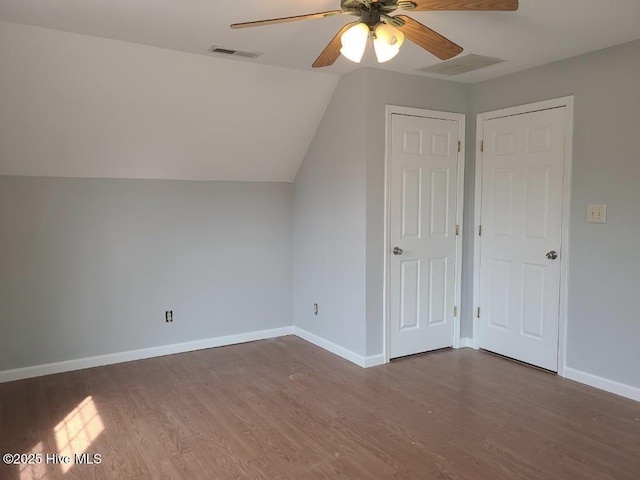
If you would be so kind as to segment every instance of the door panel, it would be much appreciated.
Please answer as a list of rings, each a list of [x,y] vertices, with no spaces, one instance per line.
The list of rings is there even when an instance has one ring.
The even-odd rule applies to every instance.
[[[546,268],[537,265],[523,264],[523,276],[522,318],[522,325],[521,334],[535,337],[538,339],[544,339],[544,311],[543,307],[544,303],[544,297]]]
[[[431,170],[431,193],[430,204],[431,208],[430,215],[430,237],[446,237],[449,231],[449,227],[448,223],[449,219],[449,194],[448,190],[450,185],[449,175],[450,170]]]
[[[400,330],[415,329],[420,327],[419,323],[420,303],[420,260],[406,260],[401,262],[400,266],[401,270],[400,287]]]
[[[429,291],[429,313],[428,317],[430,326],[437,325],[441,325],[446,323],[448,315],[447,308],[447,289],[448,281],[447,277],[448,271],[448,257],[434,258],[429,259],[429,283],[428,287]]]
[[[513,169],[506,169],[492,169],[493,183],[493,205],[499,206],[500,208],[495,209],[492,216],[493,232],[495,236],[511,237],[512,233],[512,214],[514,174]]]
[[[402,228],[401,235],[404,240],[410,237],[421,238],[421,231],[422,203],[420,200],[420,196],[422,188],[422,171],[418,168],[406,169],[408,168],[402,168],[402,214]]]
[[[459,125],[457,121],[393,114],[391,133],[390,180],[389,200],[390,204],[390,248],[398,247],[404,252],[400,255],[390,255],[389,270],[389,297],[390,307],[389,336],[390,358],[451,346],[453,342],[453,310],[455,295],[456,244],[455,229],[457,206],[458,158],[457,148]]]
[[[565,138],[565,107],[483,121],[484,145],[482,173],[480,259],[480,300],[479,341],[480,347],[557,372],[560,272],[560,261],[547,258],[545,254],[550,251],[561,252],[561,243]]]
[[[492,327],[507,329],[509,328],[509,307],[510,303],[509,299],[511,280],[512,262],[503,260],[492,259],[490,283],[489,288],[490,296],[490,305],[492,314],[489,320]]]
[[[547,237],[547,231],[549,203],[549,192],[551,168],[548,166],[540,167],[525,167],[525,214],[524,218],[525,224],[525,236],[529,239],[543,239]]]

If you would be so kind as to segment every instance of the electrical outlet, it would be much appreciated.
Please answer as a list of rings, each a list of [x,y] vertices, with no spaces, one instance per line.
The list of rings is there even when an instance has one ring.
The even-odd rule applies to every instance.
[[[314,315],[318,315],[318,304],[316,303],[314,303],[313,309]]]
[[[165,321],[166,323],[170,323],[173,322],[173,311],[171,310],[167,310],[165,313]]]
[[[587,205],[587,223],[593,223],[602,224],[606,223],[606,205],[601,204],[599,205]]]

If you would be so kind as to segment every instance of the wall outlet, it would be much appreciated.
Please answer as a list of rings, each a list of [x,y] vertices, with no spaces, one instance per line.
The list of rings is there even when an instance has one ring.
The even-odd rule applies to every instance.
[[[171,310],[167,310],[165,313],[165,322],[168,323],[173,322],[173,311]]]
[[[318,304],[316,303],[314,303],[313,309],[314,315],[318,315]]]
[[[606,223],[606,205],[601,204],[599,205],[587,205],[587,223],[593,223],[602,224]]]

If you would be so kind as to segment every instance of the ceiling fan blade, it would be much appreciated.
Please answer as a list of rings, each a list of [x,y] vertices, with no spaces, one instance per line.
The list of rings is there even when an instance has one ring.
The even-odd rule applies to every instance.
[[[518,0],[409,0],[417,6],[411,9],[413,11],[501,11],[514,11],[518,9],[519,5]]]
[[[340,55],[341,43],[341,37],[344,32],[353,25],[359,22],[352,22],[344,25],[332,39],[311,66],[315,68],[329,66],[333,64]]]
[[[443,36],[423,25],[410,17],[403,15],[398,15],[393,18],[400,18],[405,22],[403,26],[396,27],[402,31],[407,38],[440,59],[445,60],[449,59],[457,55],[463,51],[462,47],[449,40]]]
[[[237,29],[250,27],[261,26],[283,23],[303,20],[324,18],[330,16],[340,15],[344,13],[342,10],[331,10],[333,11],[328,11],[313,13],[311,14],[294,16],[278,18],[262,20],[249,22],[237,23],[230,25],[230,29]]]

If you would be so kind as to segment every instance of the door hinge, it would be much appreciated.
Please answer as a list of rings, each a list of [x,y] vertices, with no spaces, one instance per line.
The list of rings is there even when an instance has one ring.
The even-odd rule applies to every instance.
[[[453,316],[456,317],[457,317],[457,306],[454,306],[453,309]]]
[[[457,225],[455,227],[455,234],[457,237],[460,233],[460,227],[461,226]]]
[[[481,140],[481,142],[480,149],[482,153],[484,150],[484,140]]]
[[[459,154],[461,151],[461,147],[462,143],[459,139],[458,144],[458,150],[457,150]]]
[[[480,318],[480,307],[477,307],[477,318]]]
[[[479,225],[478,234],[480,236],[482,236],[482,225]]]

